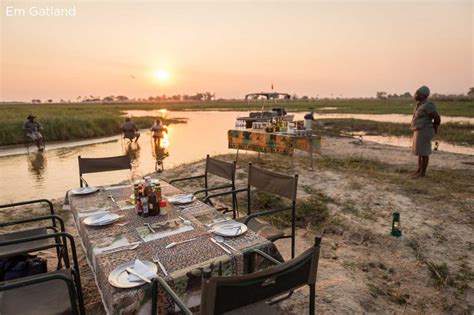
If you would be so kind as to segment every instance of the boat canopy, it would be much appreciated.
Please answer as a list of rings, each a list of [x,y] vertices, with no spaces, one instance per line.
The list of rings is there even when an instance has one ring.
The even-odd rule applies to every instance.
[[[245,100],[253,99],[257,99],[261,97],[265,97],[268,100],[272,99],[274,100],[282,98],[286,100],[289,100],[291,97],[291,95],[287,93],[269,92],[261,92],[259,93],[252,93],[248,94],[245,96]]]

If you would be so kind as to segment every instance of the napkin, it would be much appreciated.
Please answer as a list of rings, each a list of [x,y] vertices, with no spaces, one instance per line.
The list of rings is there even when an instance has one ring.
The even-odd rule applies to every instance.
[[[103,223],[108,221],[115,220],[116,216],[114,214],[108,213],[99,218],[95,220],[94,219],[94,223]]]
[[[133,270],[144,277],[149,279],[153,279],[156,275],[150,268],[137,258],[134,263]],[[139,282],[144,281],[132,274],[128,274],[128,280],[132,282]]]

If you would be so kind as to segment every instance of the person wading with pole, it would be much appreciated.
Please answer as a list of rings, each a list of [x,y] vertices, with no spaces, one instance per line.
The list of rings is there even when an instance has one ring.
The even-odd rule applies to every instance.
[[[410,128],[413,132],[413,152],[418,158],[418,169],[413,175],[414,178],[425,177],[429,161],[429,155],[432,153],[431,142],[438,129],[441,122],[441,118],[437,111],[434,103],[430,100],[428,98],[430,94],[430,89],[426,86],[422,86],[415,93],[414,98],[417,103],[413,115]]]

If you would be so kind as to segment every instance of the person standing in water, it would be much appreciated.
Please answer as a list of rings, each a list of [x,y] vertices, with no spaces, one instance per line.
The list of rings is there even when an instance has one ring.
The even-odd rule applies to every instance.
[[[418,169],[413,175],[414,178],[425,177],[429,161],[429,155],[432,153],[431,142],[435,134],[437,133],[441,120],[440,116],[437,111],[434,103],[430,100],[428,98],[430,94],[430,89],[426,86],[421,86],[415,93],[414,98],[417,103],[413,115],[410,128],[413,132],[413,145],[412,147],[414,155],[418,157]]]

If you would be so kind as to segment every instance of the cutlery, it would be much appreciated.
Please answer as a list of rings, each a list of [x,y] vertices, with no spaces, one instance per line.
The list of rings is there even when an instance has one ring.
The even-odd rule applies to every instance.
[[[112,248],[108,249],[102,251],[102,253],[107,254],[107,253],[116,252],[124,250],[133,250],[137,248],[140,244],[142,242],[136,242],[134,243],[133,243],[125,245]]]
[[[154,257],[152,258],[153,262],[157,263],[162,271],[165,275],[165,276],[169,276],[169,275],[165,268],[162,264],[158,258]]]
[[[114,198],[113,195],[109,195],[108,198],[112,201],[114,205],[120,209],[120,207]]]
[[[216,229],[214,228],[210,230],[208,231],[210,232],[214,232],[221,229],[226,230],[231,230],[236,229],[238,232],[234,235],[237,235],[239,231],[240,233],[241,226],[221,226]]]
[[[172,242],[165,246],[166,249],[172,248],[176,246],[177,245],[189,242],[198,239],[196,238],[198,237],[182,241],[176,242]]]
[[[225,241],[224,237],[217,235],[214,239],[218,242],[225,245],[232,250],[237,251],[236,249]]]
[[[241,226],[240,225],[235,234],[236,235],[238,235],[239,234],[241,230]]]
[[[151,283],[151,280],[150,280],[144,276],[136,272],[130,268],[126,268],[126,270],[128,273],[136,276],[142,280],[148,283]]]
[[[183,218],[184,217],[178,216],[178,218],[182,220],[185,225],[192,225],[191,221]]]
[[[230,250],[229,250],[215,240],[216,239],[210,238],[211,241],[225,251],[226,253],[231,254]]]
[[[204,207],[204,205],[193,205],[195,206],[190,206],[186,207],[180,206],[180,210],[184,211],[185,210],[189,210],[193,209],[200,208]]]
[[[144,223],[145,227],[146,225],[150,231],[154,234],[156,233],[154,229],[153,229],[149,223]]]

